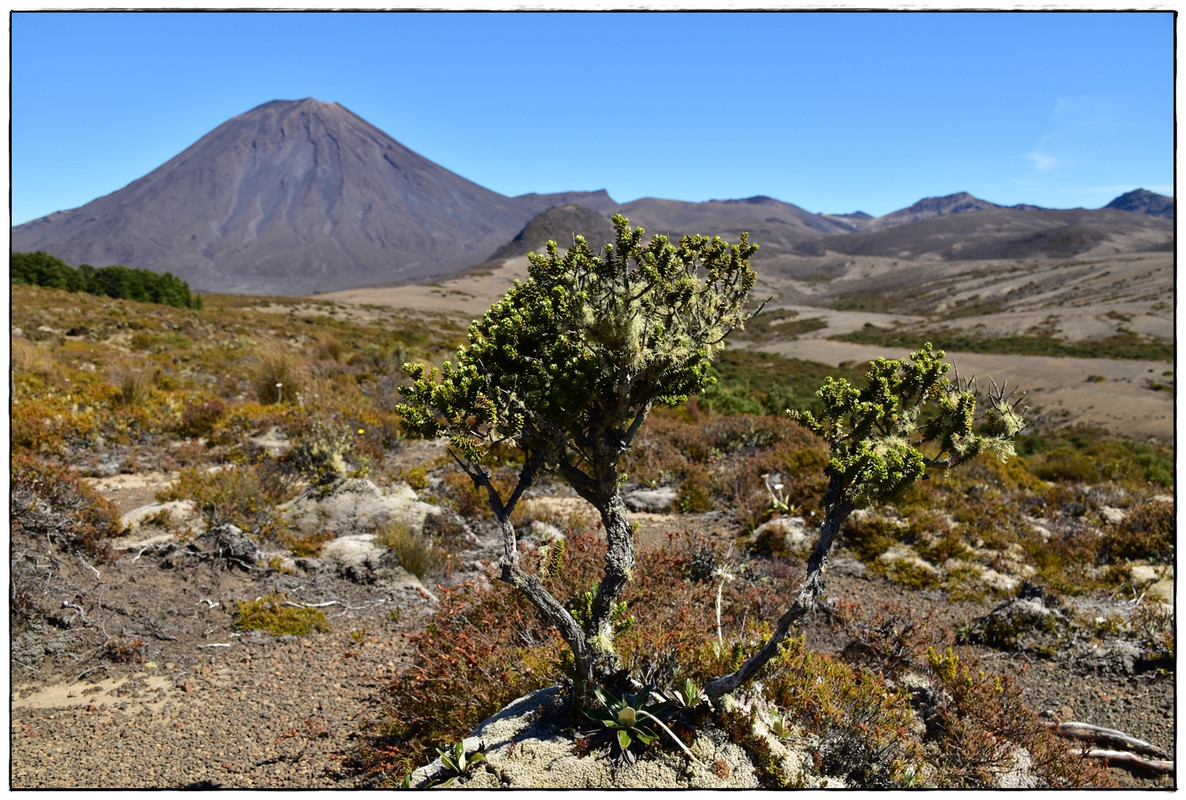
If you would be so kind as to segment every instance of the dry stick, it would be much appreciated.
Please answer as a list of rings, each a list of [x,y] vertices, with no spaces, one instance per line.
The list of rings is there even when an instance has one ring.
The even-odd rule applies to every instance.
[[[706,767],[675,734],[663,722],[653,715],[642,709],[638,709],[637,713],[649,719],[661,727],[668,735],[674,743],[680,747],[680,748],[690,760],[701,767]]]
[[[1156,774],[1171,774],[1175,772],[1174,760],[1150,760],[1133,753],[1125,751],[1105,750],[1093,749],[1085,752],[1084,757],[1107,760],[1109,766],[1116,766],[1125,768],[1135,772],[1144,772]]]
[[[1169,759],[1169,754],[1162,748],[1119,731],[1100,727],[1081,722],[1067,721],[1056,723],[1044,723],[1056,735],[1062,737],[1115,748],[1120,747],[1146,755],[1150,755],[1160,759]]]

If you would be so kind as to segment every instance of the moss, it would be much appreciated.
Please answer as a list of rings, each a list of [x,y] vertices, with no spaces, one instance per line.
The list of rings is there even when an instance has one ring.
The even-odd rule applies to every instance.
[[[419,466],[404,470],[401,474],[401,478],[413,489],[417,491],[422,491],[428,487],[427,470],[424,466]]]
[[[239,630],[261,630],[273,636],[302,636],[312,632],[328,632],[332,629],[326,618],[324,611],[318,608],[302,608],[285,605],[286,599],[284,595],[273,593],[253,600],[236,602],[238,617],[234,626]]]
[[[929,569],[925,566],[908,558],[892,560],[886,567],[887,577],[894,583],[912,589],[930,589],[938,585],[940,579],[938,573],[933,569]]]
[[[949,600],[956,602],[964,601],[981,602],[986,598],[989,592],[981,579],[982,573],[980,569],[971,565],[959,565],[947,571],[941,582],[940,586],[945,592]]]
[[[848,547],[859,560],[868,566],[875,566],[882,555],[908,535],[904,527],[893,520],[871,515],[865,515],[861,517],[853,517],[841,536],[841,542]]]

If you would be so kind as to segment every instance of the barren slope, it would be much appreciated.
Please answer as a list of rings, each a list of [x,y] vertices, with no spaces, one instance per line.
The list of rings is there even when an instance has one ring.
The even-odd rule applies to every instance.
[[[124,188],[77,209],[60,212],[12,229],[13,251],[45,250],[73,265],[85,263],[171,271],[200,291],[298,295],[325,289],[419,279],[451,272],[481,261],[511,238],[533,215],[562,202],[580,202],[604,206],[613,202],[604,192],[508,197],[479,186],[420,156],[343,107],[310,99],[270,102],[225,122],[170,161]]]

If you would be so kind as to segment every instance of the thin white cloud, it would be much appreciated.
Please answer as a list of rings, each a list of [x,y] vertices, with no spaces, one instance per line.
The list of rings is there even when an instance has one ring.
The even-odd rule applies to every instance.
[[[1041,138],[1038,143],[1029,153],[1025,154],[1024,158],[1029,161],[1033,170],[1037,172],[1046,172],[1066,164],[1068,160],[1052,152],[1051,146],[1056,134],[1048,133]]]

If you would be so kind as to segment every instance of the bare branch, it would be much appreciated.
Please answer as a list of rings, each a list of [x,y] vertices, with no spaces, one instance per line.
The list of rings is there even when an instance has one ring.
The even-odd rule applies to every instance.
[[[1132,772],[1156,775],[1171,774],[1175,773],[1175,762],[1171,760],[1153,760],[1144,758],[1131,752],[1110,750],[1093,749],[1085,752],[1084,757],[1105,760],[1109,766],[1115,766],[1125,768]]]
[[[1080,722],[1066,721],[1057,723],[1045,723],[1055,735],[1093,744],[1101,744],[1110,747],[1122,747],[1145,755],[1149,755],[1162,759],[1169,759],[1169,754],[1163,748],[1131,736],[1120,731],[1096,726]]]

